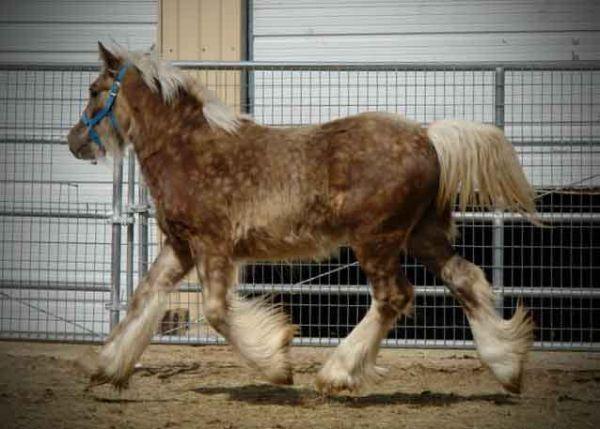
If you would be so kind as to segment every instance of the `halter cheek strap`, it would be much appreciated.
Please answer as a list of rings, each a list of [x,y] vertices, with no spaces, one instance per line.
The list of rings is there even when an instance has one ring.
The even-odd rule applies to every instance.
[[[98,134],[94,128],[98,124],[106,117],[108,117],[112,126],[117,131],[121,130],[113,110],[116,98],[119,92],[122,80],[130,64],[126,62],[120,69],[113,83],[106,101],[103,108],[92,117],[88,117],[85,111],[82,113],[81,120],[87,128],[88,134],[100,149],[104,150],[104,146]]]

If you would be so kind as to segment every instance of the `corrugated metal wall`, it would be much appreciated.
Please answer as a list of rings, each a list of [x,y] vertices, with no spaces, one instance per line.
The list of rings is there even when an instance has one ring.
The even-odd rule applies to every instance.
[[[241,60],[242,42],[241,27],[242,13],[241,0],[171,0],[161,2],[161,47],[163,57],[169,59],[194,60],[223,60],[236,61]]]
[[[0,5],[0,62],[50,61],[70,63],[81,61],[94,61],[98,58],[96,46],[98,40],[107,42],[112,40],[134,49],[148,49],[156,40],[156,32],[158,16],[158,0],[105,0],[101,1],[85,0],[1,0]]]
[[[488,1],[468,0],[426,0],[422,1],[390,0],[310,0],[298,1],[254,0],[253,42],[254,60],[377,61],[416,62],[431,61],[483,61],[600,59],[600,3],[596,0],[492,0]]]

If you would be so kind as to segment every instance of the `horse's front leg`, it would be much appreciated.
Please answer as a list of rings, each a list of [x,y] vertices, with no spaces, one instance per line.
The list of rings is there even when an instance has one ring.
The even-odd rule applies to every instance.
[[[150,342],[167,305],[167,295],[193,266],[191,258],[186,250],[176,251],[168,242],[163,247],[148,272],[140,282],[134,294],[126,316],[112,331],[100,353],[95,371],[91,377],[92,385],[97,384],[110,383],[119,388],[126,387],[135,365],[144,350]]]
[[[199,275],[203,288],[203,312],[210,325],[227,339],[235,350],[249,365],[263,374],[270,382],[278,384],[289,384],[293,382],[292,370],[289,358],[289,346],[295,333],[295,327],[289,324],[286,315],[277,309],[269,306],[265,299],[244,299],[234,292],[232,286],[237,282],[237,268],[231,256],[217,252],[205,246],[199,246],[197,261]]]

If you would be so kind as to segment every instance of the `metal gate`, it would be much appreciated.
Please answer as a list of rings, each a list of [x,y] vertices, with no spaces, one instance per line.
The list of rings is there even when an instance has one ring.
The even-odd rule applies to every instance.
[[[520,296],[532,311],[536,324],[536,348],[600,350],[600,95],[600,62],[475,64],[223,63],[177,62],[240,111],[251,113],[259,123],[277,126],[300,126],[370,110],[397,112],[424,123],[446,118],[459,118],[494,123],[503,128],[515,146],[530,181],[535,185],[540,216],[552,224],[548,229],[531,226],[514,213],[455,213],[461,232],[457,245],[462,254],[484,268],[498,295],[498,307],[508,318]],[[75,341],[101,341],[122,316],[137,280],[156,254],[158,238],[152,208],[132,156],[115,161],[113,168],[88,165],[71,157],[64,141],[66,131],[78,118],[85,101],[88,85],[97,73],[96,65],[0,65],[0,338],[13,339]],[[269,294],[272,300],[281,303],[300,329],[296,344],[333,345],[343,338],[367,311],[370,297],[366,280],[349,248],[342,248],[328,260],[319,262],[264,262],[243,267],[239,289],[242,294]],[[401,319],[385,341],[388,347],[472,347],[472,339],[463,312],[441,284],[416,262],[407,257],[403,267],[417,289],[414,317]],[[204,344],[223,341],[202,320],[200,286],[190,278],[172,296],[168,312],[155,339],[160,342]]]

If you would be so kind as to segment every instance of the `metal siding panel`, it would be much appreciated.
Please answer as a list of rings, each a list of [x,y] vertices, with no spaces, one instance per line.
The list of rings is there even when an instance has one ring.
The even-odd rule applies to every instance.
[[[255,59],[259,61],[387,61],[395,62],[460,61],[483,61],[546,60],[550,61],[579,59],[584,60],[600,60],[600,32],[571,32],[569,33],[491,33],[474,36],[460,33],[444,35],[427,34],[419,35],[360,35],[281,37],[256,38],[254,48]]]
[[[39,24],[14,24],[3,24],[0,28],[0,61],[13,61],[17,58],[27,61],[39,61],[38,54],[50,54],[54,62],[64,61],[63,53],[71,54],[70,59],[78,61],[92,61],[98,59],[97,41],[110,42],[114,40],[132,49],[148,49],[155,41],[156,30],[154,26],[143,24],[131,24],[127,25],[106,23],[88,24],[77,23],[66,25],[57,23]]]
[[[65,62],[90,61],[97,60],[97,49],[96,44],[98,40],[109,42],[113,40],[126,46],[131,49],[147,49],[156,41],[157,1],[106,1],[101,3],[88,1],[78,2],[63,0],[48,2],[37,1],[3,2],[1,7],[2,17],[0,24],[0,62],[61,61]]]
[[[254,57],[258,60],[332,60],[377,61],[543,60],[600,59],[600,3],[593,0],[560,1],[532,0],[525,1],[497,0],[483,2],[450,0],[415,2],[386,0],[369,1],[363,0],[334,0],[291,2],[256,0],[254,4]]]
[[[255,36],[314,34],[395,34],[472,32],[545,31],[570,31],[597,30],[600,11],[600,4],[584,0],[580,5],[562,2],[555,8],[536,7],[531,2],[523,5],[516,5],[505,2],[486,3],[439,5],[431,2],[418,6],[410,4],[393,3],[386,5],[376,5],[366,8],[356,6],[322,7],[307,8],[298,6],[263,9],[257,6],[255,10]]]
[[[199,58],[201,50],[202,36],[200,21],[201,12],[199,0],[178,0],[178,7],[176,12],[178,17],[178,45],[177,49],[179,58]]]
[[[233,61],[241,59],[242,38],[241,33],[242,28],[241,17],[241,4],[240,0],[223,0],[221,7],[221,15],[226,21],[221,27],[221,58],[224,60],[231,60]]]
[[[222,0],[217,2],[212,2],[209,0],[199,0],[200,14],[200,19],[196,22],[200,30],[200,60],[213,60],[222,58],[222,30],[225,18],[221,15]]]
[[[1,22],[28,22],[47,23],[51,22],[67,24],[74,23],[90,23],[107,22],[138,23],[155,24],[157,20],[156,0],[99,1],[83,0],[76,1],[56,0],[3,0],[0,4],[0,10]]]
[[[241,46],[241,9],[240,0],[178,0],[176,1],[163,2],[162,31],[162,53],[165,58],[172,59],[199,60],[240,60]]]
[[[168,59],[176,59],[180,57],[179,48],[179,30],[179,13],[178,15],[179,2],[175,0],[171,1],[161,1],[161,41],[160,46],[162,50],[162,57]]]
[[[221,12],[222,21],[220,39],[220,58],[229,61],[241,60],[242,44],[242,38],[241,34],[242,28],[242,10],[240,0],[223,0],[221,4]],[[238,111],[240,110],[241,94],[241,88],[240,84],[241,78],[240,73],[236,71],[229,71],[221,73],[221,80],[216,91],[217,95],[229,105]]]

